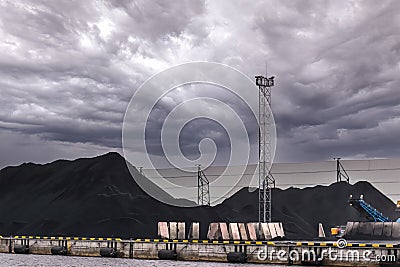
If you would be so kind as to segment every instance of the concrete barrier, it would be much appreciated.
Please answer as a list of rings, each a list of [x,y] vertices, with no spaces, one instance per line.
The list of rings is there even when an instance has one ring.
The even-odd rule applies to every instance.
[[[244,223],[240,223],[238,224],[240,235],[241,240],[249,240],[249,239],[246,229],[246,225]]]
[[[219,226],[219,223],[210,223],[209,226],[207,235],[207,239],[212,240],[217,240],[221,238],[221,234]]]
[[[270,231],[271,237],[271,239],[273,239],[277,237],[278,237],[275,227],[275,224],[273,223],[269,223],[268,226]]]
[[[318,225],[318,238],[326,238],[326,237],[323,225],[324,224],[320,223]]]
[[[261,223],[260,226],[262,230],[263,236],[264,237],[260,240],[270,240],[274,237],[271,236],[275,233],[275,228],[272,234],[271,232],[270,225],[269,223]]]
[[[356,239],[365,240],[371,240],[375,239],[380,240],[400,240],[400,223],[396,222],[348,222],[344,236],[345,238],[349,239],[358,240]]]
[[[239,230],[238,223],[229,223],[229,231],[230,239],[233,240],[241,240],[241,238]]]
[[[250,240],[257,240],[257,228],[256,223],[247,223],[246,226],[248,232],[248,236]]]
[[[166,239],[169,239],[170,238],[169,233],[168,223],[166,222],[158,222],[158,237]]]
[[[351,236],[353,231],[354,222],[347,222],[346,229],[344,235]]]
[[[381,237],[383,235],[384,223],[382,222],[378,222],[374,224],[373,234],[371,234],[375,237]]]
[[[219,223],[221,234],[223,240],[229,240],[230,238],[230,237],[228,229],[227,224],[223,222],[224,223]]]
[[[384,238],[388,237],[386,238],[391,238],[392,236],[392,231],[393,223],[391,222],[387,222],[383,223],[383,231],[382,235]],[[376,226],[376,222],[374,225]]]
[[[210,223],[207,235],[207,238],[210,240],[218,240],[220,239],[225,240],[229,240],[231,239],[230,232],[226,223],[224,222],[218,222],[216,223]],[[236,225],[235,230],[238,234],[238,230]],[[235,234],[237,237],[236,233]]]
[[[172,239],[177,239],[178,235],[178,223],[176,222],[169,222],[169,238]]]
[[[358,226],[357,236],[359,236],[359,238],[366,239],[370,239],[373,232],[373,224],[372,224],[369,222],[360,222]]]
[[[285,234],[284,230],[283,225],[280,221],[279,223],[275,223],[275,227],[277,234],[278,237],[281,238],[285,238]],[[323,231],[323,228],[322,229]]]
[[[189,237],[187,238],[192,239],[199,239],[200,237],[200,227],[199,222],[192,222],[189,232]]]
[[[400,241],[400,222],[395,222],[394,224],[393,222],[392,229],[392,238],[397,240],[398,238]]]
[[[177,230],[178,228],[177,234],[177,238],[182,240],[186,238],[185,233],[185,222],[178,222],[177,225]]]
[[[246,224],[248,233],[249,240],[270,240],[278,238],[285,238],[284,228],[283,227],[282,223],[278,222],[276,223],[248,223]]]
[[[352,234],[353,236],[357,236],[358,234],[358,229],[360,222],[354,222]]]

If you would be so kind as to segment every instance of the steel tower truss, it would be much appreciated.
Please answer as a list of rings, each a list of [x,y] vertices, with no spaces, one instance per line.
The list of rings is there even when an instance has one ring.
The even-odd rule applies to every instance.
[[[210,206],[210,197],[209,186],[209,182],[203,171],[201,170],[201,166],[199,165],[197,165],[198,169],[197,173],[198,181],[198,205],[202,205],[201,206],[205,205]]]
[[[272,130],[273,120],[271,112],[271,87],[274,86],[274,78],[273,76],[269,78],[261,76],[255,76],[256,84],[259,88],[259,222],[271,222],[272,218],[271,207],[272,201],[272,188],[275,187],[275,180],[269,171],[269,167],[271,164],[272,150]]]

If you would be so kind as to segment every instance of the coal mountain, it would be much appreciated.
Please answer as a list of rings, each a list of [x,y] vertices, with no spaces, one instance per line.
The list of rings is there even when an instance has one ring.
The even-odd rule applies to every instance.
[[[0,171],[0,235],[6,236],[15,235],[78,236],[136,238],[149,238],[157,236],[157,221],[170,221],[201,222],[201,237],[205,239],[208,223],[221,221],[230,222],[253,222],[258,220],[258,191],[251,192],[245,187],[216,207],[204,207],[184,208],[171,206],[152,198],[141,189],[132,177],[123,157],[117,153],[111,152],[94,158],[83,158],[71,161],[59,160],[46,164],[25,163],[19,166],[7,167]],[[282,221],[287,237],[293,239],[306,239],[316,237],[318,223],[322,222],[325,227],[344,224],[348,221],[363,220],[357,212],[347,204],[349,194],[358,195],[364,194],[369,202],[389,217],[395,218],[395,204],[383,194],[367,182],[359,182],[353,185],[341,182],[326,186],[317,186],[303,189],[291,188],[285,190],[273,189],[273,221]],[[158,192],[165,198],[172,197],[162,191]]]

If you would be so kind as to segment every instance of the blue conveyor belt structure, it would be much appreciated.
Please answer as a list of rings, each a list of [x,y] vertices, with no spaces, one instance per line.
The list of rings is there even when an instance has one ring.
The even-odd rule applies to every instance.
[[[376,222],[392,222],[392,220],[384,215],[376,209],[366,202],[364,201],[363,197],[357,198],[353,198],[351,195],[349,199],[349,204],[353,207],[361,214],[365,216],[369,221]]]

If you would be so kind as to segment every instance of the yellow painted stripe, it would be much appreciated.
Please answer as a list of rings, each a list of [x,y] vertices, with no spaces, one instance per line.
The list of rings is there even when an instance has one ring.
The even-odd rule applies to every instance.
[[[84,237],[83,239],[82,237],[82,240],[86,240],[88,239]]]
[[[262,245],[262,242],[258,241],[256,241],[256,245]]]
[[[225,244],[229,244],[229,241],[225,240],[222,242]]]
[[[154,239],[154,242],[159,242],[161,240],[157,239]]]
[[[308,246],[314,246],[314,242],[308,242]]]
[[[214,239],[213,244],[218,244],[219,243],[216,239],[215,241]]]
[[[208,243],[208,240],[203,240],[202,243]]]
[[[99,241],[103,241],[103,238],[98,238]]]
[[[372,247],[377,248],[379,248],[379,244],[372,244]]]
[[[275,243],[273,242],[267,242],[268,245],[275,245]]]
[[[122,239],[120,238],[115,238],[116,241],[122,241]]]
[[[70,240],[72,238],[70,237],[66,237],[66,240]]]
[[[164,239],[164,240],[162,241],[166,243],[170,241],[166,239]]]
[[[198,243],[198,240],[192,240],[193,243]]]
[[[190,241],[188,240],[183,240],[183,243],[188,243]]]
[[[352,244],[347,244],[348,247],[352,247],[354,245]]]
[[[359,244],[359,247],[365,247],[367,245],[365,244]]]
[[[112,240],[112,238],[108,238],[105,240],[110,241]]]
[[[37,239],[38,239],[42,238],[39,236],[34,237]]]
[[[386,244],[386,247],[389,248],[393,248],[394,247],[393,244]]]
[[[175,242],[175,243],[179,241],[179,240],[174,239],[173,242]]]
[[[302,246],[302,242],[297,242],[296,245],[298,246]]]
[[[56,238],[54,237],[50,237],[50,239],[54,240]]]
[[[46,236],[44,236],[43,239],[48,239],[48,237]]]
[[[327,246],[327,243],[320,243],[320,246]]]
[[[145,239],[145,242],[150,242],[150,239]]]
[[[58,237],[59,240],[63,240],[65,238],[61,237]]]
[[[75,240],[79,240],[80,239],[76,237],[72,238]]]
[[[251,244],[251,242],[249,241],[245,241],[245,244]]]
[[[27,238],[32,239],[33,239],[33,236],[30,236]]]
[[[26,238],[26,236],[22,236],[21,238]]]
[[[15,236],[15,238],[19,238],[19,236]]]
[[[97,238],[89,238],[89,240],[93,241],[94,240]]]
[[[141,239],[136,239],[136,242],[141,242]]]

